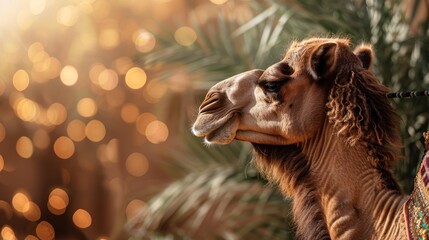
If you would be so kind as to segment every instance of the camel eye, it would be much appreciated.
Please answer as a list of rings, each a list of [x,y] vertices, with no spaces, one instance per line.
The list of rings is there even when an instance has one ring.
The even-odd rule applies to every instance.
[[[262,82],[261,86],[266,93],[276,93],[280,90],[282,83],[283,82],[277,81],[265,81],[263,82]]]

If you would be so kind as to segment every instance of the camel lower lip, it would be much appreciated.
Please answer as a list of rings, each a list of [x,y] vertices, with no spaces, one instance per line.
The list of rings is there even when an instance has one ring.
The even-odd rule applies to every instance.
[[[250,131],[244,130],[237,130],[235,138],[238,140],[242,141],[246,141],[259,144],[280,145],[286,145],[290,144],[286,139],[279,135],[274,135],[257,132]]]

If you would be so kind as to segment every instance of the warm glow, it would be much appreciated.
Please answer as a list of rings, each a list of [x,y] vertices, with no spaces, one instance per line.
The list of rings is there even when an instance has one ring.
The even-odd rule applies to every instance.
[[[49,196],[48,203],[48,208],[52,213],[56,215],[60,215],[64,213],[66,208],[67,207],[69,203],[69,199],[68,195],[64,190],[59,188],[54,188],[56,189],[52,190]]]
[[[150,122],[147,126],[145,133],[146,138],[152,143],[156,144],[164,142],[167,140],[169,133],[167,125],[162,122],[158,120],[157,120]]]
[[[116,59],[114,63],[116,71],[120,74],[126,74],[129,69],[133,66],[133,60],[128,57],[121,57],[117,59]]]
[[[21,70],[16,71],[13,77],[13,79],[12,81],[13,85],[17,91],[24,91],[28,87],[30,82],[28,73],[24,70],[20,69]]]
[[[139,115],[136,121],[136,126],[137,130],[140,134],[145,135],[146,128],[150,122],[156,120],[156,116],[151,113],[146,112]]]
[[[142,154],[137,152],[129,155],[125,162],[126,168],[129,174],[133,176],[138,177],[143,176],[148,171],[149,165],[147,158]]]
[[[3,240],[15,240],[17,239],[13,230],[10,226],[6,225],[5,224],[2,228],[0,233]]]
[[[60,103],[52,103],[47,110],[47,115],[46,115],[49,122],[54,125],[59,125],[63,123],[66,120],[67,116],[67,111],[64,106]]]
[[[106,68],[103,64],[97,63],[96,63],[92,65],[90,69],[89,74],[91,82],[98,86],[99,86],[99,80],[98,80],[101,73],[101,72],[105,70]]]
[[[31,100],[26,98],[19,98],[14,104],[14,109],[16,113],[17,116],[21,119],[25,121],[34,121],[39,117],[40,113],[40,108],[38,104]]]
[[[0,155],[0,173],[4,168],[4,164],[5,166],[4,160],[2,155]]]
[[[39,223],[36,228],[36,233],[38,237],[42,240],[51,240],[55,239],[55,231],[52,225],[49,223],[45,221],[43,221]]]
[[[221,5],[227,2],[229,0],[209,0],[213,3],[219,5]]]
[[[101,47],[107,50],[113,49],[113,48],[117,47],[120,42],[120,38],[118,30],[115,28],[104,28],[106,29],[102,29],[99,35],[99,43]]]
[[[67,133],[70,138],[74,141],[77,142],[79,142],[85,139],[86,135],[85,134],[85,130],[86,124],[79,120],[72,120],[67,126]]]
[[[16,146],[16,150],[19,156],[20,156],[27,159],[31,157],[33,153],[33,145],[31,141],[28,137],[24,136],[21,136],[17,141]]]
[[[105,137],[106,131],[104,124],[100,121],[96,120],[92,120],[86,125],[85,132],[85,133],[88,139],[94,142],[100,142]]]
[[[145,100],[149,102],[150,103],[155,103],[157,102],[166,94],[168,87],[165,83],[155,79],[156,80],[151,80],[147,85],[145,89],[144,94]]]
[[[94,116],[97,112],[97,106],[95,101],[91,98],[82,98],[77,104],[77,111],[81,116],[86,117],[90,117]]]
[[[38,15],[42,13],[45,10],[46,6],[46,0],[30,0],[29,6],[30,10],[30,12],[34,15]]]
[[[60,136],[55,142],[53,147],[54,149],[55,154],[60,158],[63,159],[67,159],[71,157],[74,153],[75,151],[75,147],[73,141],[69,138],[64,136]]]
[[[125,103],[121,109],[121,117],[124,122],[128,123],[132,123],[136,121],[140,113],[139,109],[135,104],[131,103],[127,103],[126,105]]]
[[[189,46],[193,44],[196,40],[197,39],[197,35],[193,29],[189,27],[185,26],[178,29],[177,29],[174,35],[175,40],[181,45],[185,46]]]
[[[38,238],[32,235],[28,235],[23,239],[26,240],[40,240]]]
[[[5,139],[6,135],[6,133],[4,125],[1,123],[0,124],[0,142],[1,142]]]
[[[70,65],[66,65],[68,66],[64,66],[60,74],[60,78],[63,84],[67,86],[72,86],[77,82],[78,78],[78,72],[75,67],[74,67]]]
[[[70,6],[63,7],[58,11],[57,16],[57,22],[65,26],[72,26],[77,22],[79,15],[79,9],[72,5],[68,5]]]
[[[33,138],[33,140],[34,146],[38,148],[39,149],[47,149],[50,143],[50,137],[46,130],[40,129],[39,129],[34,133]]]
[[[116,72],[114,70],[110,69],[105,69],[101,71],[98,77],[98,83],[99,85],[103,90],[110,91],[116,88],[118,84],[118,76]]]
[[[23,193],[22,192],[18,192],[13,196],[12,201],[12,205],[17,212],[23,213],[29,210],[30,206],[30,201],[28,197]]]
[[[144,70],[138,67],[134,67],[130,69],[129,69],[127,73],[126,72],[125,81],[127,86],[132,89],[138,89],[142,88],[145,84],[147,79],[147,76]]]
[[[78,227],[83,229],[88,227],[91,226],[92,220],[91,216],[87,211],[82,209],[78,209],[73,215],[72,220],[73,218],[73,223]]]
[[[147,208],[147,204],[143,201],[138,199],[134,199],[127,204],[125,212],[126,214],[127,219],[130,219],[134,217],[137,213],[143,209]]]
[[[24,212],[23,213],[24,216],[28,221],[35,222],[39,220],[41,216],[41,211],[38,205],[33,202],[28,202],[29,206],[28,210]]]
[[[31,44],[28,49],[28,57],[33,63],[41,60],[39,58],[40,54],[44,52],[44,48],[42,44],[40,42],[36,42],[32,44]]]
[[[135,38],[134,39],[135,46],[137,50],[143,53],[145,53],[149,52],[153,50],[156,44],[156,40],[153,34],[149,32],[140,30],[137,33]]]

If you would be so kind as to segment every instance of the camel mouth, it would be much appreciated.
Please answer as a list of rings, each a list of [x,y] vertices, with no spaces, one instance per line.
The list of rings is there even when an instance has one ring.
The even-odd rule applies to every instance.
[[[291,143],[285,138],[283,136],[270,134],[266,133],[253,131],[245,130],[239,130],[236,132],[235,139],[242,141],[245,141],[256,144],[271,145],[290,145]]]
[[[211,144],[213,143],[225,145],[230,143],[234,140],[239,123],[238,117],[234,114],[228,118],[224,118],[224,120],[211,123],[203,121],[196,121],[192,129],[193,134],[198,137],[204,137],[207,144]]]

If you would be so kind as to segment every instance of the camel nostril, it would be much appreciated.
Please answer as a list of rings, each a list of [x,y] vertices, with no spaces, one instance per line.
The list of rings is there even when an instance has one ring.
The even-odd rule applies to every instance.
[[[203,102],[200,107],[199,110],[200,114],[202,112],[206,112],[220,107],[221,105],[222,107],[222,98],[220,94],[216,92],[214,92],[208,94]]]

